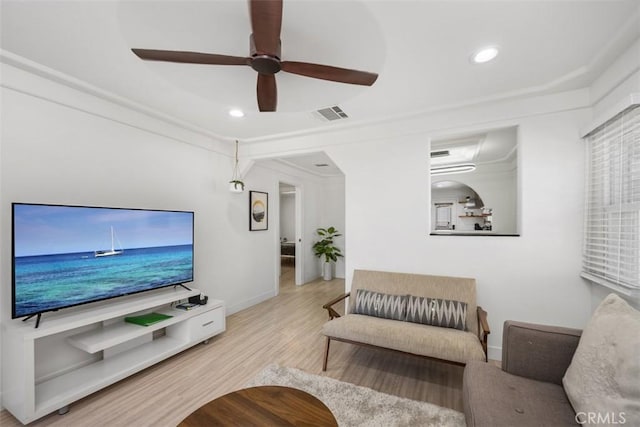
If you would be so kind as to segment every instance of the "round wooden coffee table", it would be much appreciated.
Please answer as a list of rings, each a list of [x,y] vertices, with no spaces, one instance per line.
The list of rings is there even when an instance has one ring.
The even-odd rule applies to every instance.
[[[305,392],[294,388],[279,386],[259,386],[231,392],[204,405],[192,413],[179,424],[180,427],[225,426],[233,425],[252,426],[297,426],[302,425],[325,426],[337,426],[337,421],[331,412],[320,400]]]

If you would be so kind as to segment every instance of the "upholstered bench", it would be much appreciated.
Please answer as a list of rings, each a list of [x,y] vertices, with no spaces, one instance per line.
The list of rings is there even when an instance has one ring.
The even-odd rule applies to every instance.
[[[452,363],[462,365],[474,360],[487,361],[487,336],[490,332],[487,320],[487,313],[476,305],[476,279],[360,270],[355,270],[351,291],[334,299],[322,307],[328,310],[330,320],[323,325],[322,332],[326,337],[323,372],[327,367],[331,340],[383,348],[409,354],[446,361]],[[341,316],[332,306],[350,296],[347,314]]]

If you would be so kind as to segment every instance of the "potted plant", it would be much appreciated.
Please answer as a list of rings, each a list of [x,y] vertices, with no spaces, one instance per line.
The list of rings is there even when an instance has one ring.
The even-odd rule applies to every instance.
[[[233,192],[243,192],[245,185],[242,180],[235,179],[230,181],[229,182],[230,186],[229,187],[230,191]]]
[[[313,244],[314,254],[319,258],[321,258],[323,263],[323,280],[332,280],[332,267],[331,263],[337,261],[338,257],[343,257],[341,250],[334,245],[334,238],[341,236],[341,235],[335,227],[330,227],[328,228],[318,228],[315,233],[322,239]]]
[[[245,185],[241,178],[239,170],[238,144],[237,139],[235,142],[235,152],[233,172],[231,181],[229,181],[229,190],[233,193],[241,193],[244,191]]]

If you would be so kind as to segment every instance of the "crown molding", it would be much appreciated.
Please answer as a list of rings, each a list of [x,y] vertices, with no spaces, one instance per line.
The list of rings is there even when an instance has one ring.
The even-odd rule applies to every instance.
[[[3,49],[0,49],[0,62],[9,65],[26,72],[40,77],[52,82],[95,97],[107,102],[133,111],[163,122],[168,123],[181,129],[221,142],[227,142],[234,141],[234,138],[226,137],[212,132],[207,129],[200,127],[124,97],[105,90],[64,73],[48,67]],[[3,83],[2,87],[11,87]],[[28,91],[20,90],[21,92],[28,93]]]
[[[640,105],[640,92],[636,92],[628,95],[606,111],[600,115],[581,131],[581,137],[584,138],[588,136],[618,114],[631,107]]]

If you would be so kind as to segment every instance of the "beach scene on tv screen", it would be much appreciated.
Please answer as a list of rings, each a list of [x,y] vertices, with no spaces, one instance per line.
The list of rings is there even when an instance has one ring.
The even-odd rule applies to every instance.
[[[193,280],[193,212],[184,212],[15,204],[13,213],[14,235],[14,307],[15,318],[84,303],[186,282]]]

